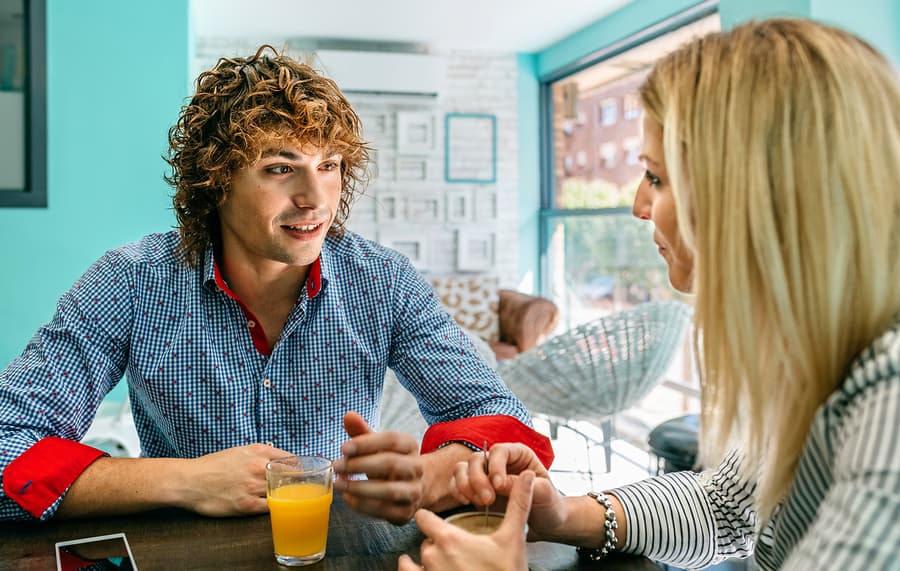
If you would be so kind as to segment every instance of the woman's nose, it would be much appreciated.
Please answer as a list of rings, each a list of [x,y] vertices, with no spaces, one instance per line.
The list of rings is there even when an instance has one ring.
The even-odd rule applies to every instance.
[[[646,178],[642,178],[638,186],[634,199],[632,211],[633,216],[642,220],[649,220],[652,206],[652,200],[650,190],[650,186]]]

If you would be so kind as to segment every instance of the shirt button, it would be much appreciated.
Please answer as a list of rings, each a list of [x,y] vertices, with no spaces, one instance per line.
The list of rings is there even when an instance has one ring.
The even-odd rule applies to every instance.
[[[268,446],[274,446],[274,443],[270,441],[265,443]]]
[[[249,328],[253,328],[256,326],[256,322],[252,320],[247,321],[247,325]]]
[[[264,387],[269,388],[271,385],[271,380],[269,379],[265,379],[263,382]]]

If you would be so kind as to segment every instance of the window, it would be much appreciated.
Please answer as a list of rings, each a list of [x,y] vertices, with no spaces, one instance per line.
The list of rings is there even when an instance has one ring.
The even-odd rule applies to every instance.
[[[640,99],[637,93],[626,94],[624,98],[624,107],[623,118],[626,120],[632,120],[638,118],[641,113]]]
[[[603,168],[608,169],[615,169],[618,150],[618,147],[616,143],[602,143],[599,148],[599,156]]]
[[[668,284],[668,271],[652,240],[653,225],[631,217],[631,204],[644,170],[638,158],[641,150],[639,88],[654,61],[692,37],[720,29],[719,18],[714,5],[704,4],[625,43],[626,49],[597,53],[593,64],[565,71],[543,81],[544,124],[549,126],[542,164],[550,171],[543,173],[540,243],[542,255],[540,281],[542,293],[556,302],[561,312],[560,332],[606,314],[652,300],[678,299],[681,295]],[[686,347],[660,389],[681,394],[681,412],[698,410],[698,384],[691,366],[690,350]],[[570,108],[593,108],[596,114],[592,124],[568,130],[567,116],[561,105],[564,101]],[[647,400],[634,415],[650,426],[676,414]],[[582,156],[591,164],[584,168]],[[670,396],[658,400],[673,401]],[[577,104],[570,100],[577,96]]]
[[[0,132],[0,206],[46,206],[46,119],[44,102],[46,98],[44,0],[1,0],[0,5],[0,125],[4,125]]]
[[[623,147],[625,151],[625,164],[629,166],[639,166],[641,163],[639,158],[641,150],[641,139],[638,137],[628,137],[623,142]]]
[[[569,324],[590,319],[594,312],[584,310],[581,289],[598,290],[600,283],[613,279],[610,296],[601,296],[609,302],[600,310],[609,311],[658,297],[669,287],[663,275],[650,287],[645,283],[647,268],[655,264],[655,271],[665,270],[649,235],[641,234],[642,239],[625,239],[623,232],[638,232],[648,224],[635,220],[636,229],[627,230],[634,193],[644,172],[638,158],[641,150],[640,122],[635,120],[641,113],[638,90],[654,61],[691,38],[720,29],[718,13],[706,13],[672,25],[670,30],[609,57],[599,56],[596,63],[544,83],[550,95],[544,98],[552,139],[543,146],[550,155],[543,163],[551,168],[543,194],[541,216],[547,224],[542,234],[542,290],[553,297],[560,307],[565,322],[569,313]],[[592,121],[582,126],[575,126],[580,110],[593,108],[596,114]],[[620,267],[613,272],[607,265],[604,270],[590,271],[594,258],[601,257],[595,264],[610,264],[613,253]],[[595,239],[617,244],[607,249],[590,246]],[[639,270],[628,265],[638,261],[646,265]],[[607,217],[616,222],[610,225],[602,221]],[[554,290],[551,284],[560,284],[561,289]],[[565,235],[560,242],[553,237]],[[640,292],[653,292],[649,297]]]
[[[581,169],[585,169],[588,165],[587,154],[585,150],[579,150],[576,155],[575,161],[577,166]]]
[[[601,103],[600,112],[600,122],[602,126],[611,126],[615,124],[617,120],[618,106],[616,99],[606,99]]]

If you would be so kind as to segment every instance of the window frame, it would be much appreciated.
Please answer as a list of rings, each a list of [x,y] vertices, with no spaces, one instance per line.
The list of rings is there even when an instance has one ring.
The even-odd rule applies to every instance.
[[[540,162],[540,206],[538,214],[538,253],[537,278],[538,288],[542,295],[550,295],[549,270],[550,220],[564,216],[588,216],[620,214],[631,209],[621,207],[598,209],[555,209],[555,183],[553,142],[553,84],[602,62],[675,30],[718,12],[718,0],[707,0],[578,59],[569,64],[538,78]]]
[[[26,47],[25,62],[27,75],[24,90],[24,141],[25,145],[24,164],[25,176],[23,189],[5,189],[0,192],[0,207],[47,207],[47,170],[46,101],[47,97],[46,74],[46,0],[24,0]]]

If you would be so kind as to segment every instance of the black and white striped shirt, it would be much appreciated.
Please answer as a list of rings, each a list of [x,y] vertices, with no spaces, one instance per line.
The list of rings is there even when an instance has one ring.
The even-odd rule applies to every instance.
[[[686,472],[668,474],[612,490],[622,503],[628,520],[627,539],[621,551],[643,554],[655,560],[687,568],[700,568],[728,557],[753,556],[759,569],[821,570],[900,570],[900,410],[900,323],[896,323],[854,362],[850,374],[817,412],[790,491],[760,533],[756,533],[757,517],[753,507],[754,485],[741,481],[737,475],[738,456],[731,453],[716,470],[697,474]]]

